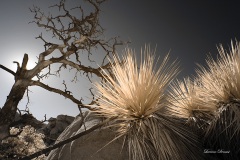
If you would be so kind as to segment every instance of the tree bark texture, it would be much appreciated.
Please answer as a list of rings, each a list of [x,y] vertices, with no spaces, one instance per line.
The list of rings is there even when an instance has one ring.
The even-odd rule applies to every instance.
[[[0,140],[4,139],[5,138],[9,135],[9,125],[14,121],[17,108],[18,104],[23,97],[26,90],[29,85],[29,80],[27,79],[25,79],[25,75],[26,67],[28,60],[28,56],[26,53],[23,58],[22,67],[19,66],[19,64],[18,64],[18,68],[16,73],[15,76],[15,81],[14,85],[13,85],[4,105],[0,111]]]

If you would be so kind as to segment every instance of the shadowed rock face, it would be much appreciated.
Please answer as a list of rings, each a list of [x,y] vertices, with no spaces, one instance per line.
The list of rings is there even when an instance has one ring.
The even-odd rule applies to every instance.
[[[33,127],[39,132],[45,135],[44,141],[47,146],[51,145],[55,143],[55,141],[59,136],[65,129],[68,126],[73,122],[74,118],[74,117],[66,115],[59,115],[55,118],[50,118],[48,121],[48,123],[44,123],[36,119],[33,115],[29,114],[25,114],[21,115],[18,113],[16,113],[15,117],[14,127],[21,127],[21,128],[27,125],[31,125]]]
[[[65,115],[59,115],[55,118],[51,118],[48,120],[48,124],[47,124],[40,129],[38,131],[44,134],[45,136],[44,140],[47,145],[52,145],[59,136],[65,129],[68,126],[73,122],[74,118],[74,117],[69,116]]]
[[[118,160],[124,160],[128,159],[128,154],[127,150],[125,146],[123,148],[123,138],[120,138],[111,142],[116,136],[114,132],[108,128],[92,131],[91,133],[81,137],[71,143],[65,145],[60,148],[51,151],[47,159],[48,160],[113,160],[111,159]],[[64,131],[58,138],[56,142],[66,139],[83,131],[84,131],[84,127],[82,124],[82,118],[77,116],[73,122]],[[89,114],[85,119],[85,123],[86,129],[90,128],[99,122],[99,119],[96,119],[93,115]],[[112,142],[109,144],[107,143]]]

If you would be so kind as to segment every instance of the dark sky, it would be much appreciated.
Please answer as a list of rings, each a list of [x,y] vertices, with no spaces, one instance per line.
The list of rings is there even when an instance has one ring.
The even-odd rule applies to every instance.
[[[106,31],[105,33],[106,37],[120,36],[120,39],[126,41],[131,40],[129,47],[135,48],[137,52],[146,44],[150,44],[154,49],[157,44],[157,54],[161,56],[166,55],[170,50],[170,55],[173,60],[177,58],[180,62],[182,71],[179,78],[195,74],[196,62],[204,65],[205,59],[210,52],[213,57],[216,57],[217,53],[216,45],[222,43],[227,50],[232,40],[240,40],[240,14],[237,1],[217,0],[206,0],[198,1],[182,0],[184,1],[174,0],[170,1],[164,0],[153,0],[149,1],[143,0],[109,0],[102,8],[101,22]],[[43,51],[42,43],[34,38],[41,32],[35,25],[28,23],[33,17],[28,8],[34,4],[46,9],[49,6],[59,1],[55,0],[53,1],[45,0],[37,1],[37,0],[7,0],[1,1],[0,10],[0,44],[1,46],[0,63],[14,70],[17,68],[11,61],[17,60],[20,61],[24,53],[28,53],[32,62],[36,61],[36,56]],[[38,88],[29,88],[34,92],[30,94],[31,101],[30,106],[30,110],[38,119],[42,119],[45,112],[48,117],[60,114],[66,114],[75,115],[79,113],[74,104],[58,95],[52,94]],[[0,105],[3,105],[14,81],[12,76],[1,70],[0,71],[1,81],[0,86],[1,90],[0,97]],[[84,80],[80,83],[78,92],[81,96],[86,97],[84,90],[87,90],[87,84]],[[69,0],[66,2],[73,6],[80,1]],[[26,101],[26,96],[19,106],[24,108]],[[55,84],[54,78],[50,84]]]
[[[173,58],[177,58],[180,60],[183,71],[182,75],[188,75],[194,73],[195,63],[203,63],[207,55],[210,51],[213,56],[217,53],[216,45],[220,43],[227,47],[230,43],[231,39],[239,39],[240,33],[239,29],[240,25],[239,19],[240,17],[236,2],[232,1],[220,1],[222,0],[214,1],[192,1],[188,0],[180,1],[147,1],[130,1],[125,0],[121,1],[113,1],[108,3],[108,7],[113,14],[107,15],[105,17],[106,22],[113,22],[108,26],[107,26],[112,33],[118,33],[130,39],[134,48],[138,48],[146,43],[150,43],[153,47],[157,44],[157,50],[159,54],[164,54],[170,50]]]

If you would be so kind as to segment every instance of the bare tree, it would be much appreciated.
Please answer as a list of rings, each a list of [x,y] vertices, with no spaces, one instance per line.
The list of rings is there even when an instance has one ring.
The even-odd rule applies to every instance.
[[[60,73],[60,71],[68,66],[69,67],[76,70],[76,77],[78,72],[84,73],[89,79],[91,81],[93,75],[102,79],[104,73],[101,73],[101,68],[105,69],[110,71],[111,64],[107,61],[107,57],[114,54],[116,45],[121,45],[123,42],[118,42],[116,38],[105,40],[103,36],[103,29],[99,22],[100,5],[106,0],[86,0],[86,3],[93,9],[89,12],[87,12],[80,6],[68,10],[65,4],[65,0],[61,0],[59,4],[54,5],[49,7],[60,10],[58,16],[47,15],[38,7],[34,6],[30,11],[34,14],[34,23],[39,27],[44,29],[52,34],[53,39],[56,39],[59,43],[55,43],[51,40],[47,40],[41,33],[37,38],[43,41],[45,49],[38,57],[38,60],[35,67],[29,70],[26,68],[28,61],[28,54],[24,54],[21,66],[17,61],[17,71],[15,72],[2,65],[0,67],[2,69],[13,75],[15,79],[14,83],[4,105],[0,111],[0,138],[1,140],[9,136],[9,127],[14,122],[14,118],[16,113],[19,101],[22,99],[29,86],[37,86],[49,91],[59,94],[75,103],[80,108],[86,108],[90,110],[95,109],[88,106],[90,104],[83,104],[80,98],[73,96],[71,91],[68,90],[65,82],[62,83],[65,85],[65,90],[52,87],[44,83],[43,79]],[[91,56],[96,48],[105,52],[105,56],[102,60],[100,67],[96,67],[86,66],[81,63],[80,55],[79,52],[81,51],[87,54],[89,62],[92,62]],[[54,74],[51,68],[52,64],[60,64],[58,70]],[[72,14],[72,11],[78,11],[80,16],[77,17]],[[93,98],[91,104],[95,104],[95,99],[93,94]],[[58,52],[58,57],[55,53]],[[43,70],[48,71],[43,73]]]

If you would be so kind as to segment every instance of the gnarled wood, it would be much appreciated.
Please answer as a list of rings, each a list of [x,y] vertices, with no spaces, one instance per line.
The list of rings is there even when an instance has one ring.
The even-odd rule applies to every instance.
[[[103,73],[101,73],[101,68],[106,69],[106,72],[110,72],[111,64],[106,62],[108,55],[114,54],[116,45],[122,45],[122,42],[117,42],[116,37],[109,40],[104,40],[102,35],[104,31],[99,22],[100,5],[106,0],[88,0],[85,2],[92,7],[92,11],[85,13],[81,6],[73,8],[79,11],[81,16],[77,15],[77,17],[71,14],[72,10],[68,10],[65,6],[65,0],[60,0],[60,3],[50,7],[59,10],[59,15],[54,17],[50,14],[46,15],[41,11],[41,9],[35,6],[30,10],[34,15],[34,21],[31,23],[35,23],[38,27],[43,28],[50,33],[52,33],[52,37],[60,41],[59,44],[55,44],[45,39],[41,33],[37,38],[43,41],[44,43],[45,50],[39,54],[38,61],[35,67],[29,70],[26,68],[28,61],[28,54],[24,54],[22,63],[16,62],[18,66],[16,73],[1,64],[0,68],[8,72],[14,76],[15,82],[7,98],[5,103],[0,112],[0,141],[9,135],[9,126],[13,123],[16,111],[19,103],[23,97],[26,91],[29,86],[37,86],[49,91],[57,93],[71,100],[78,106],[84,107],[92,110],[88,104],[82,104],[82,101],[75,98],[74,95],[68,94],[72,91],[64,92],[68,89],[63,90],[51,87],[43,83],[41,79],[52,76],[50,65],[57,64],[62,64],[57,71],[58,74],[61,70],[63,65],[66,69],[66,66],[76,70],[76,73],[81,72],[85,74],[90,81],[92,74],[100,78],[103,78]],[[85,52],[87,54],[89,62],[94,62],[90,57],[96,50],[91,48],[100,48],[101,51],[105,51],[106,55],[103,59],[101,65],[97,68],[82,65],[81,62],[79,51]],[[46,68],[50,71],[45,74],[40,73]],[[91,104],[95,104],[94,94],[93,97]],[[61,54],[57,56],[52,54],[56,52]],[[68,21],[69,25],[65,25],[64,21]],[[39,79],[37,81],[33,80],[34,77]],[[68,58],[71,56],[76,58]]]

